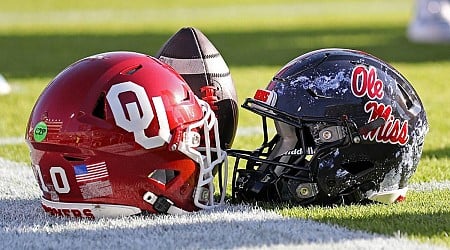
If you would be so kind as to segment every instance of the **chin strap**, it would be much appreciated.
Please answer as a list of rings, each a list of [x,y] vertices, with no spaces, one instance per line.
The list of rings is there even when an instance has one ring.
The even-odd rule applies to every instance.
[[[158,196],[151,192],[147,191],[144,195],[143,197],[144,201],[152,205],[154,209],[155,210],[159,213],[164,214],[184,214],[189,213],[189,212],[178,207],[174,205],[174,203],[170,200],[162,196]]]

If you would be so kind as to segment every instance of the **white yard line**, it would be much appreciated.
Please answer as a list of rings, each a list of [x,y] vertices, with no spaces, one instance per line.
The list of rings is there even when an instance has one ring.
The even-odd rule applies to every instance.
[[[0,137],[0,146],[5,145],[9,145],[20,144],[25,143],[25,141],[24,137]]]
[[[226,205],[219,209],[178,216],[141,216],[91,221],[52,217],[43,214],[39,200],[40,191],[36,184],[31,169],[24,164],[13,162],[0,158],[0,241],[2,245],[12,249],[56,248],[61,249],[92,249],[96,248],[109,249],[175,249],[179,248],[190,249],[206,248],[211,249],[300,249],[403,249],[407,250],[420,249],[444,249],[437,246],[418,243],[399,236],[391,237],[351,230],[341,227],[308,220],[283,217],[272,211],[265,211],[256,207]],[[421,189],[422,185],[418,185],[415,189]]]
[[[436,181],[417,183],[410,183],[408,186],[410,191],[426,192],[430,192],[436,190],[440,190],[449,189],[450,191],[450,180],[445,180],[443,181]]]

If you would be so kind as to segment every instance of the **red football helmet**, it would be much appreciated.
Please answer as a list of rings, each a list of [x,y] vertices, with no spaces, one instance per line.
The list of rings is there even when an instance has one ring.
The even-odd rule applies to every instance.
[[[43,194],[42,205],[45,211],[55,215],[78,217],[108,217],[137,214],[142,212],[174,214],[214,207],[224,201],[227,175],[226,152],[221,149],[216,118],[208,104],[196,97],[182,78],[169,66],[150,56],[131,52],[109,52],[82,59],[62,71],[43,92],[37,101],[28,122],[26,137],[31,153],[32,166]],[[215,189],[213,181],[218,176],[219,190]],[[221,198],[213,198],[216,190]],[[217,175],[212,175],[217,169],[221,169]]]

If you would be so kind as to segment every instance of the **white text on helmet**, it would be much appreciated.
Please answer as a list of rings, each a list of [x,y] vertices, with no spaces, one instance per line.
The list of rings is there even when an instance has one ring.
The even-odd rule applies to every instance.
[[[141,86],[135,83],[129,81],[115,84],[111,87],[106,96],[107,99],[113,113],[116,125],[124,129],[129,132],[133,132],[134,136],[136,142],[146,149],[149,149],[159,147],[170,141],[170,130],[166,112],[161,96],[152,97],[159,125],[159,132],[157,136],[147,137],[144,132],[149,126],[154,117],[154,113],[150,104],[150,100],[147,95],[145,89]],[[137,98],[137,102],[125,103],[125,111],[122,105],[119,95],[126,92],[133,92]],[[142,115],[140,114],[139,105],[142,111]],[[128,119],[125,112],[128,113],[129,118]]]

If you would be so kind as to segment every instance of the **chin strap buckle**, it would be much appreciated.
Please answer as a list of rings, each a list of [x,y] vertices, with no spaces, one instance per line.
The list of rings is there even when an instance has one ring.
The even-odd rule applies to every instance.
[[[152,205],[154,209],[155,210],[159,213],[164,214],[184,214],[189,213],[189,212],[180,208],[176,206],[175,206],[173,202],[167,198],[163,196],[158,196],[151,192],[147,191],[144,195],[143,197],[144,201]]]

